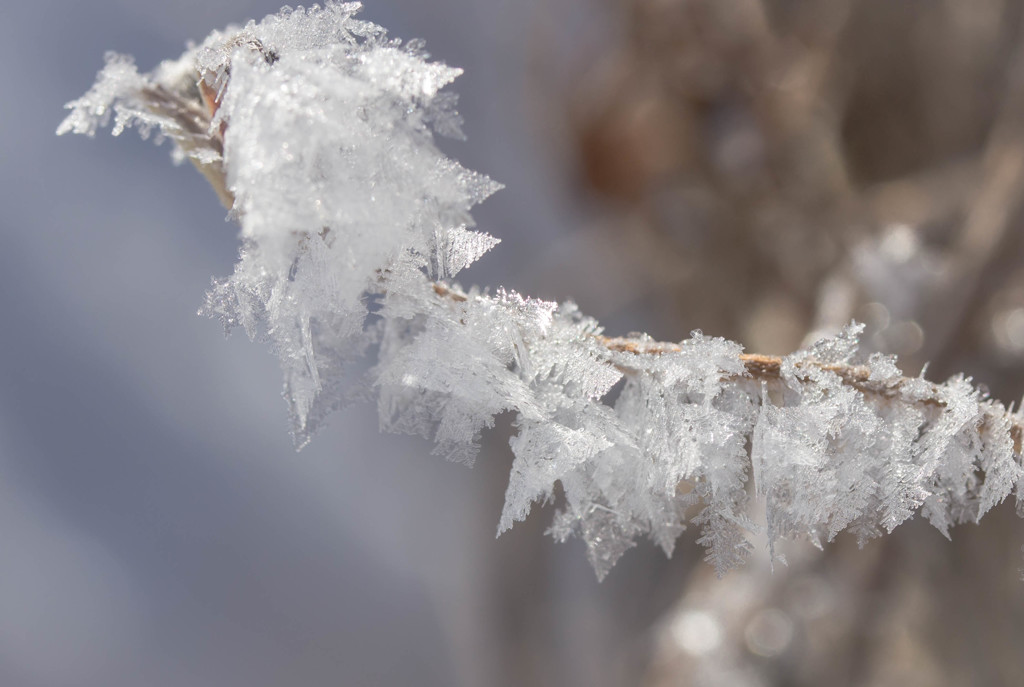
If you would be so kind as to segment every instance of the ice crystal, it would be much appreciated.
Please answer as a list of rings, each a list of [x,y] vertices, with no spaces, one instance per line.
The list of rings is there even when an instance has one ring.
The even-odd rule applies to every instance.
[[[420,43],[391,40],[381,27],[355,18],[359,3],[291,10],[218,33],[145,75],[128,58],[111,54],[94,87],[78,101],[58,131],[92,134],[112,118],[115,135],[128,125],[158,130],[208,175],[241,227],[241,254],[232,276],[215,281],[201,311],[270,344],[281,360],[295,439],[300,447],[331,412],[354,397],[376,396],[382,429],[426,436],[447,459],[472,463],[483,431],[502,413],[514,413],[513,463],[498,532],[527,517],[534,503],[558,501],[552,536],[581,535],[599,577],[642,535],[670,553],[687,524],[699,526],[708,559],[721,572],[741,562],[757,539],[804,537],[819,545],[848,530],[862,540],[887,532],[920,511],[945,535],[953,524],[976,521],[1014,489],[1021,498],[1020,417],[982,395],[963,377],[939,385],[902,376],[891,357],[858,358],[856,326],[782,359],[744,355],[738,344],[698,333],[676,346],[640,339],[611,340],[571,303],[560,305],[505,292],[464,291],[450,279],[494,247],[498,240],[474,229],[470,210],[499,185],[445,157],[434,144],[434,134],[461,135],[453,96],[442,91],[461,71],[428,60]],[[753,507],[764,507],[766,528],[754,525]]]

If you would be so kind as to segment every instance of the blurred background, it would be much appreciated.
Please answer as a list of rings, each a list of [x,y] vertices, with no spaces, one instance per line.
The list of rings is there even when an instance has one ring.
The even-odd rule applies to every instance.
[[[202,177],[135,135],[55,138],[63,104],[88,89],[107,49],[133,54],[144,71],[216,28],[278,10],[277,0],[182,0],[178,2],[40,0],[8,6],[0,26],[0,485],[0,685],[18,687],[421,685],[881,686],[1024,685],[1024,582],[1019,581],[1024,530],[1009,503],[947,540],[918,520],[860,550],[843,536],[822,553],[803,543],[789,548],[787,566],[770,570],[761,545],[750,564],[718,581],[688,532],[671,561],[643,542],[598,585],[578,541],[559,546],[543,535],[551,508],[494,540],[509,468],[508,425],[497,428],[473,470],[432,458],[424,441],[378,434],[372,407],[349,408],[298,455],[291,447],[278,367],[266,350],[195,315],[211,276],[229,274],[236,252],[235,230]],[[785,353],[854,319],[865,323],[868,349],[896,353],[906,371],[940,379],[965,371],[1008,404],[1024,389],[1024,3],[1011,0],[502,0],[369,0],[362,15],[404,38],[423,37],[434,57],[467,70],[456,84],[469,142],[443,142],[448,154],[508,185],[475,213],[481,227],[504,241],[464,279],[553,299],[572,298],[616,335],[639,329],[672,341],[695,329],[741,341],[750,352]]]

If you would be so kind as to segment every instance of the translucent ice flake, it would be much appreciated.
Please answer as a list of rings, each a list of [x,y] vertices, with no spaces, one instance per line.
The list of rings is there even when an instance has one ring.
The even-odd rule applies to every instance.
[[[451,278],[477,260],[501,241],[483,232],[467,230],[465,226],[447,228],[437,227],[434,236],[435,244],[431,269],[432,276],[439,279]]]
[[[94,136],[97,129],[108,124],[113,113],[117,112],[117,121],[114,126],[113,135],[119,135],[134,116],[145,114],[146,110],[137,100],[146,81],[139,73],[131,57],[108,51],[106,58],[106,66],[99,72],[95,85],[84,95],[66,105],[71,112],[58,127],[57,134],[62,135],[69,132]]]
[[[458,461],[472,462],[481,430],[492,425],[495,414],[512,409],[525,418],[542,418],[542,406],[531,389],[527,371],[531,367],[527,353],[533,343],[544,338],[551,326],[553,304],[525,299],[513,293],[500,292],[497,296],[465,295],[449,290],[439,299],[437,290],[424,282],[418,293],[412,287],[387,293],[381,312],[383,339],[374,378],[380,393],[379,409],[383,429],[414,433],[436,440],[438,452]]]
[[[396,49],[383,48],[376,51],[364,53],[359,56],[357,72],[366,81],[379,85],[383,90],[389,91],[409,99],[422,98],[433,98],[441,87],[449,84],[462,73],[462,69],[449,67],[443,64],[434,63],[423,66],[422,57]]]

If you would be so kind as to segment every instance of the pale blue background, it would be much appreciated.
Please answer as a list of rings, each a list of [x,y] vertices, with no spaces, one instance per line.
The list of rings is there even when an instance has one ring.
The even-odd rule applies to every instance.
[[[524,664],[553,684],[614,684],[623,665],[615,653],[640,601],[612,603],[651,552],[636,554],[601,587],[594,580],[578,543],[558,547],[541,535],[550,513],[495,541],[509,458],[501,446],[472,470],[442,462],[420,440],[379,436],[371,408],[348,410],[299,455],[292,450],[276,361],[239,334],[225,341],[218,324],[195,315],[211,276],[228,274],[235,255],[235,229],[199,174],[135,135],[55,138],[63,104],[88,89],[107,49],[130,53],[145,70],[216,27],[277,10],[276,2],[233,0],[56,2],[7,3],[0,26],[0,541],[0,686],[51,687],[513,684]],[[434,56],[468,70],[458,83],[469,142],[445,144],[453,156],[509,185],[476,214],[482,227],[504,239],[499,249],[468,278],[529,290],[542,252],[578,222],[559,189],[559,170],[535,132],[538,113],[525,77],[531,45],[541,33],[558,57],[595,32],[587,11],[568,11],[569,3],[378,0],[363,13],[401,37],[424,37]],[[556,278],[546,297],[563,297]]]

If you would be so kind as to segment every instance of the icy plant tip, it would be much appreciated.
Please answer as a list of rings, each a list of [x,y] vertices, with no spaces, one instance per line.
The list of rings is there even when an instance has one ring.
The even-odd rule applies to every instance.
[[[902,376],[890,356],[858,356],[858,325],[785,358],[743,354],[740,344],[699,334],[679,344],[605,337],[599,325],[570,303],[556,304],[501,290],[494,294],[458,286],[452,278],[499,242],[475,228],[469,210],[500,186],[441,154],[433,135],[460,136],[455,96],[443,90],[461,71],[429,60],[420,42],[391,40],[380,26],[355,18],[359,3],[330,4],[292,10],[211,34],[202,44],[142,75],[128,57],[110,54],[91,91],[68,105],[71,112],[57,131],[91,134],[112,119],[115,135],[129,125],[173,141],[175,160],[189,159],[205,174],[240,226],[241,253],[232,276],[215,281],[200,311],[271,345],[281,361],[294,438],[300,448],[329,414],[353,398],[376,399],[382,429],[422,435],[435,443],[434,452],[456,461],[472,463],[482,434],[500,412],[515,413],[514,459],[499,531],[526,517],[534,503],[556,500],[560,506],[549,532],[557,539],[581,535],[599,577],[641,536],[648,536],[668,553],[687,524],[697,524],[708,559],[721,572],[741,562],[755,542],[805,536],[818,545],[849,529],[862,541],[888,531],[920,512],[945,535],[953,524],[976,521],[1015,490],[1020,513],[1022,419],[959,377],[942,384]],[[764,525],[754,525],[753,509],[764,509]]]

